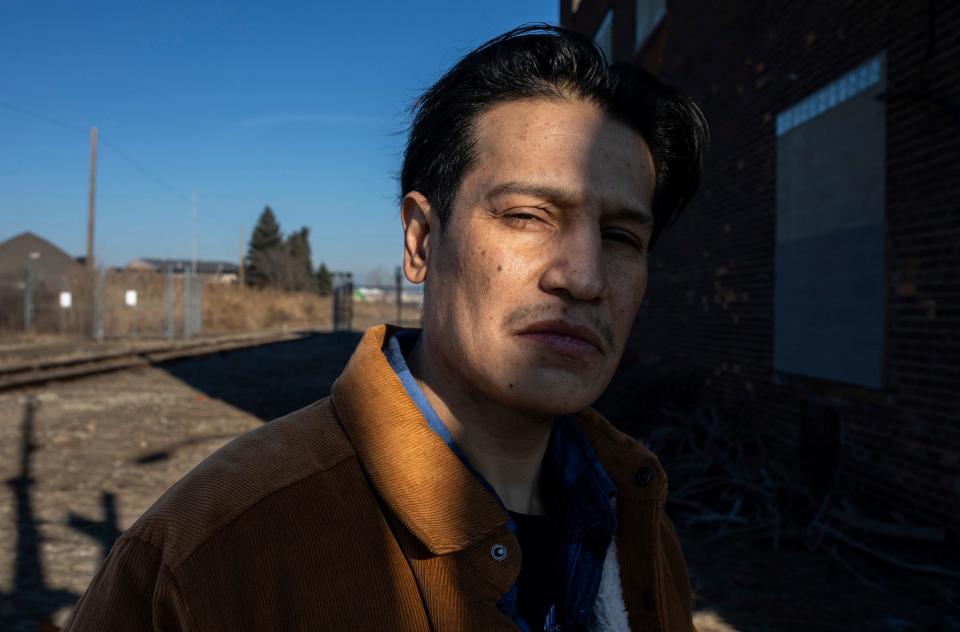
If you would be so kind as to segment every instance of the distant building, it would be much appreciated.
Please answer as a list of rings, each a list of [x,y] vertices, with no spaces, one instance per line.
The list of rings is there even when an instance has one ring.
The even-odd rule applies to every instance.
[[[61,291],[70,291],[76,293],[78,287],[82,287],[85,276],[83,266],[63,250],[45,239],[29,232],[25,232],[0,243],[0,331],[5,331],[43,328],[49,330],[63,323],[57,302]]]
[[[6,277],[25,276],[28,269],[36,281],[58,281],[65,276],[82,270],[82,266],[66,252],[49,241],[30,232],[25,232],[0,243],[0,273]]]
[[[686,371],[701,397],[735,410],[743,421],[775,436],[800,473],[816,465],[824,475],[837,470],[843,488],[955,530],[960,508],[960,209],[960,56],[955,37],[960,30],[960,3],[861,1],[839,3],[744,0],[715,3],[672,0],[560,0],[561,23],[593,37],[613,61],[634,60],[697,99],[711,125],[712,143],[698,197],[651,253],[650,285],[634,329],[630,352],[650,373]]]
[[[188,259],[169,259],[137,258],[126,265],[125,270],[138,270],[149,271],[161,274],[172,273],[177,276],[184,275],[192,268],[192,261]],[[198,261],[196,263],[196,271],[198,276],[206,277],[210,280],[223,283],[237,283],[239,274],[239,267],[237,263],[220,261]]]

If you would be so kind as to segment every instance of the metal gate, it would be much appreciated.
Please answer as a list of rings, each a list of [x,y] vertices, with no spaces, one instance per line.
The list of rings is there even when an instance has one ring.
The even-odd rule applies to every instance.
[[[348,331],[353,329],[353,302],[354,286],[352,272],[332,272],[333,296],[333,331]]]

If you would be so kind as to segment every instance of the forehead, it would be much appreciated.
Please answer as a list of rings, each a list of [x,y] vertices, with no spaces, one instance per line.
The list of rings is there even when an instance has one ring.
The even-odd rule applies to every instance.
[[[509,181],[519,181],[566,190],[571,196],[597,202],[602,206],[651,206],[655,182],[653,161],[648,145],[641,135],[626,125],[611,118],[592,102],[576,99],[523,99],[499,104],[481,114],[475,122],[476,155],[471,169],[461,186],[461,193],[480,195]]]

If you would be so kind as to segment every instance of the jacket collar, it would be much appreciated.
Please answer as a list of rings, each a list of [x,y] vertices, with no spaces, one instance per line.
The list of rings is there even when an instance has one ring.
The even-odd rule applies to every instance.
[[[341,421],[373,486],[394,514],[434,554],[446,554],[462,550],[507,525],[507,516],[497,501],[430,427],[404,389],[382,351],[384,340],[395,330],[384,325],[367,330],[345,369],[332,387],[332,399]]]
[[[391,326],[379,326],[367,330],[344,371],[332,387],[332,399],[341,421],[373,486],[394,514],[434,555],[459,551],[507,525],[508,517],[497,500],[431,428],[405,390],[383,352],[384,341],[397,330]],[[618,431],[590,408],[574,415],[595,450],[601,463],[617,489],[619,498],[629,500],[663,500],[666,496],[666,477],[656,457],[635,440]]]
[[[591,408],[585,408],[574,416],[596,453],[607,474],[617,489],[618,502],[623,500],[658,501],[662,502],[666,500],[668,490],[667,477],[657,457],[637,440],[616,429],[612,424]]]

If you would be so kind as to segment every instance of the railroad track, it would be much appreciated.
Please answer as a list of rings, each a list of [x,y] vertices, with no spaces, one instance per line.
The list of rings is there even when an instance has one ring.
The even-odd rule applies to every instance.
[[[134,350],[117,351],[95,355],[41,361],[17,366],[0,368],[0,391],[59,380],[78,378],[96,374],[151,365],[175,359],[198,356],[272,343],[301,339],[312,332],[295,332],[273,333],[267,335],[222,337],[214,339],[184,342]]]

